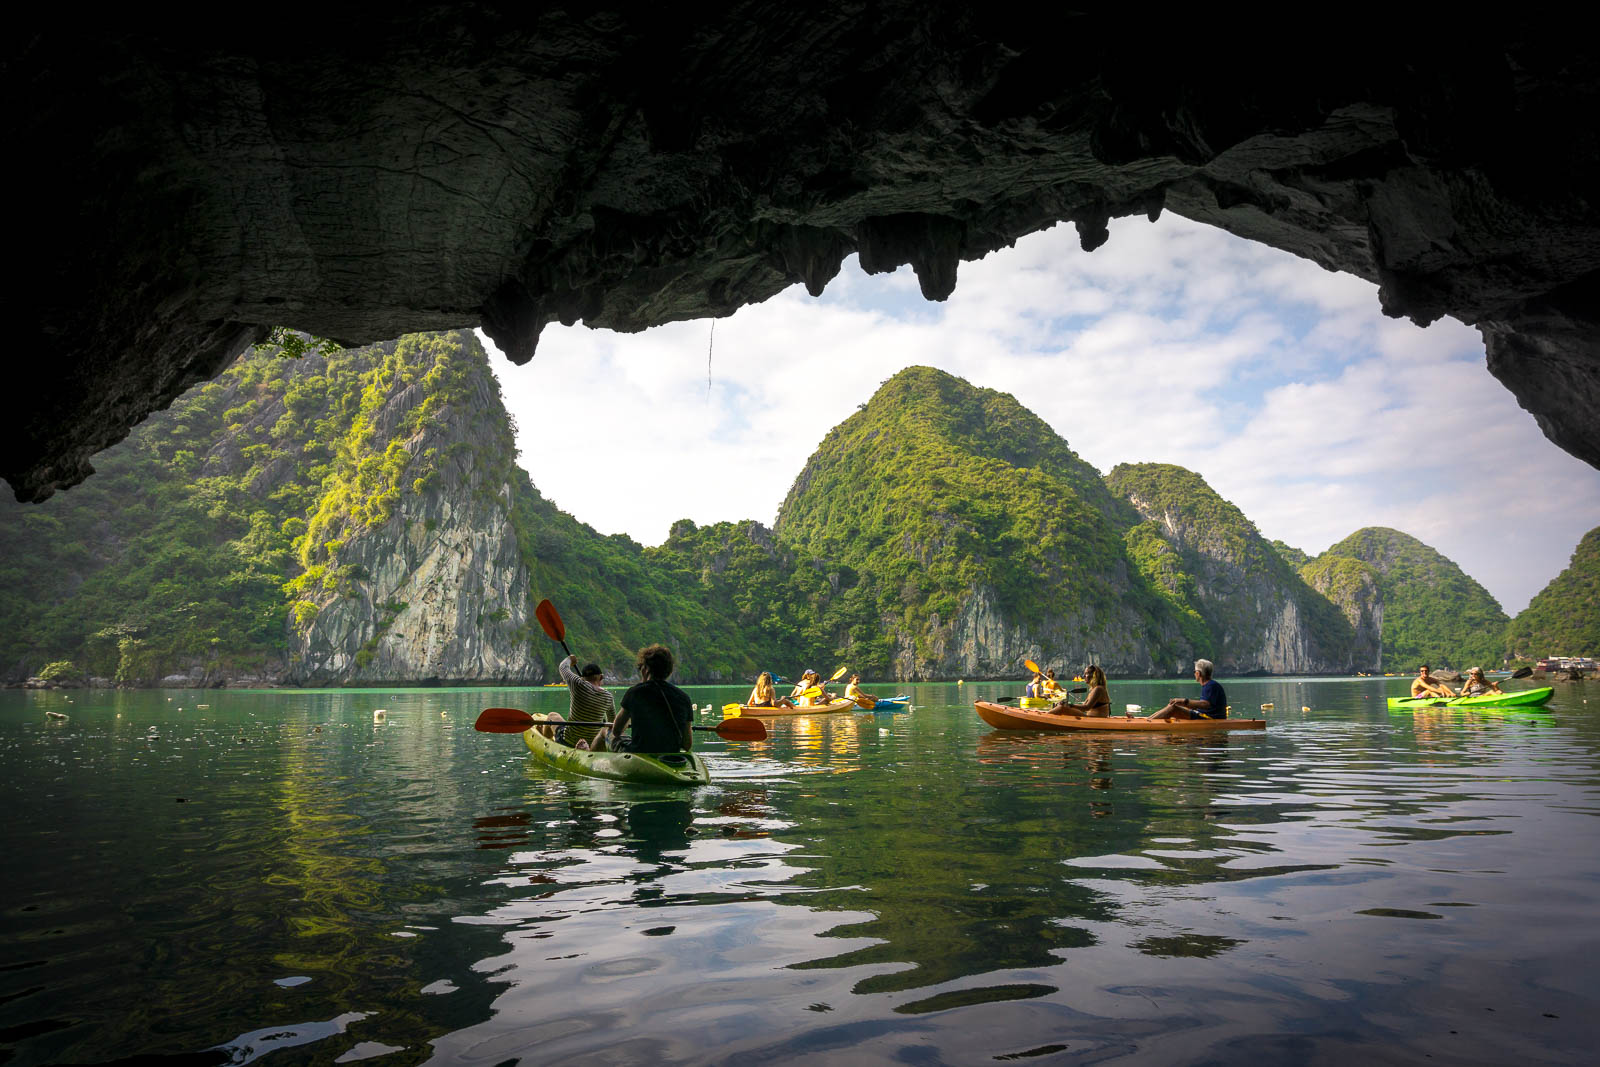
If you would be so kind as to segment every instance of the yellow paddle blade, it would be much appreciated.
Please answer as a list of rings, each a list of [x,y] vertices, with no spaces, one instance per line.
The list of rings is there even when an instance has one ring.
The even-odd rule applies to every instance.
[[[842,666],[830,677],[829,681],[838,681],[847,671],[847,667]]]
[[[1043,670],[1033,661],[1030,659],[1025,659],[1023,662],[1026,669],[1037,674],[1044,674]]]
[[[742,713],[742,705],[737,703],[724,704],[722,708],[725,718],[739,717]]]
[[[814,698],[824,693],[821,686],[808,688],[801,693],[801,698]]]

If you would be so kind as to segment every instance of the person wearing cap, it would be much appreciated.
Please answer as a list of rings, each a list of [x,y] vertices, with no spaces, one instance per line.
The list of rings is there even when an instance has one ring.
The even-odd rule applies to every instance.
[[[576,667],[576,656],[570,655],[558,664],[560,675],[569,687],[569,713],[565,719],[557,712],[552,712],[546,719],[555,726],[541,728],[541,732],[561,743],[580,749],[589,749],[601,728],[615,718],[615,706],[611,694],[601,686],[603,672],[597,664],[589,663],[579,672]]]

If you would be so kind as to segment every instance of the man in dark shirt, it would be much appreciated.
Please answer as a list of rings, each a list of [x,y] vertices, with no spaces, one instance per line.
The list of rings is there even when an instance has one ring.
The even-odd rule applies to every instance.
[[[1194,663],[1194,678],[1202,686],[1199,698],[1174,698],[1165,707],[1149,716],[1150,719],[1222,719],[1227,717],[1227,703],[1224,688],[1211,677],[1214,667],[1210,660],[1200,659]]]
[[[666,681],[675,667],[672,651],[661,645],[651,645],[639,651],[638,662],[641,682],[629,688],[621,699],[621,710],[612,726],[606,743],[610,750],[649,753],[689,751],[692,745],[693,704],[683,690]],[[631,736],[623,736],[631,725]]]

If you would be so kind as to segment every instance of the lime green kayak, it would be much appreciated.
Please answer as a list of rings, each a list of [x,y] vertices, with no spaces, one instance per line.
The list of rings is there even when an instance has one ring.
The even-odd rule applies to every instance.
[[[1553,694],[1553,687],[1541,687],[1527,690],[1502,693],[1490,693],[1472,697],[1441,698],[1428,696],[1414,697],[1389,697],[1387,703],[1390,709],[1426,707],[1530,707],[1541,706],[1550,700]]]
[[[524,741],[535,759],[542,764],[565,772],[594,778],[654,785],[692,786],[709,784],[709,770],[703,759],[692,752],[654,754],[598,752],[576,749],[547,738],[535,728],[523,732]],[[544,719],[543,715],[535,715],[534,719]]]

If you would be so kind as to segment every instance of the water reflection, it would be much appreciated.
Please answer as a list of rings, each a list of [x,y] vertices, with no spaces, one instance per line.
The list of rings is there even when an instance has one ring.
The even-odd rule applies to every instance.
[[[548,774],[529,761],[519,739],[460,730],[479,706],[536,705],[542,694],[218,694],[202,718],[120,694],[51,728],[36,707],[0,721],[0,777],[13,817],[0,832],[9,867],[0,955],[0,1030],[18,1036],[19,1062],[100,1062],[119,1055],[270,1047],[273,1033],[307,1042],[290,1054],[323,1062],[387,1053],[393,1062],[792,1062],[831,1057],[863,1062],[970,1062],[1050,1056],[1149,1061],[1375,1059],[1583,1062],[1599,1035],[1586,1004],[1596,942],[1588,906],[1600,871],[1600,727],[1560,706],[1532,718],[1447,709],[1387,714],[1380,684],[1230,683],[1236,704],[1296,703],[1262,734],[1024,736],[989,731],[958,698],[918,686],[916,714],[775,719],[763,745],[705,744],[715,783],[692,791],[649,790]],[[1161,686],[1124,683],[1118,696],[1153,704]]]

